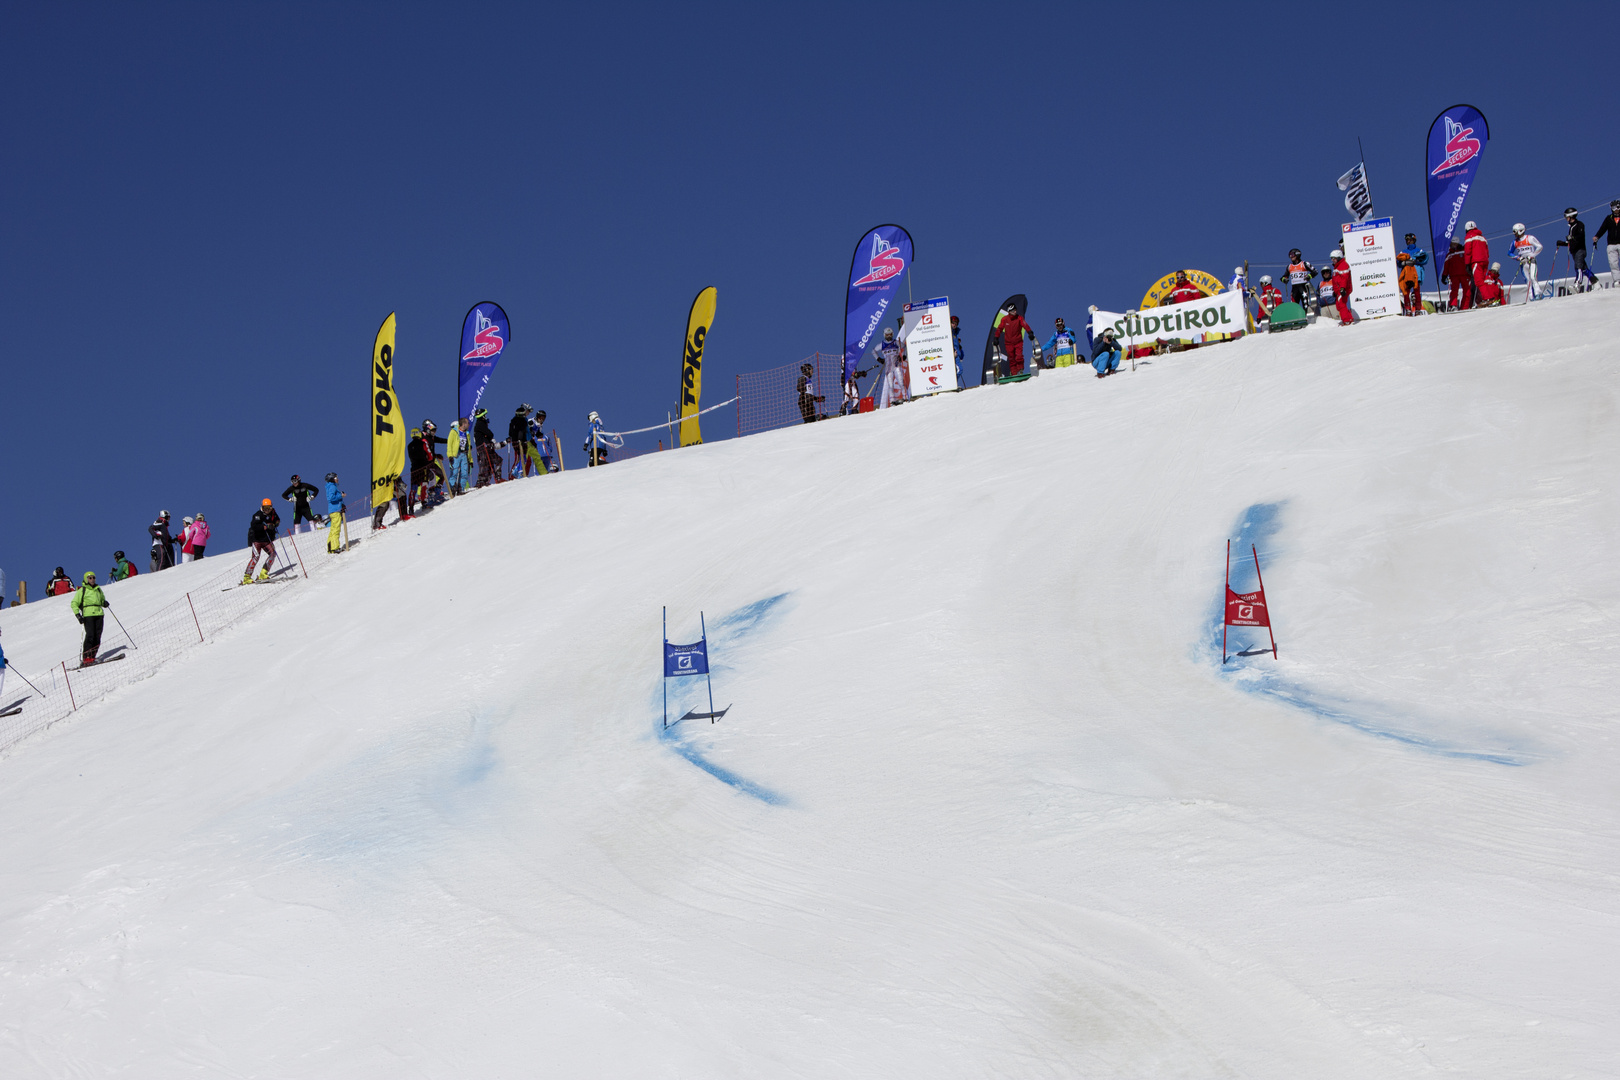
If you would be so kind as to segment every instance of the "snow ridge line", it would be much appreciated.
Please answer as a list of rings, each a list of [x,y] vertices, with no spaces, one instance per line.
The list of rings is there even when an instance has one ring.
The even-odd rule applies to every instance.
[[[278,538],[278,576],[265,583],[233,587],[242,571],[235,564],[184,595],[128,627],[126,634],[110,619],[104,637],[103,655],[122,649],[123,661],[76,669],[78,655],[63,660],[37,674],[28,675],[41,694],[29,693],[18,715],[0,718],[0,755],[4,755],[22,741],[122,687],[152,675],[161,666],[213,638],[287,591],[286,586],[304,583],[310,573],[323,569],[334,560],[318,532],[311,532],[302,546],[293,535]]]

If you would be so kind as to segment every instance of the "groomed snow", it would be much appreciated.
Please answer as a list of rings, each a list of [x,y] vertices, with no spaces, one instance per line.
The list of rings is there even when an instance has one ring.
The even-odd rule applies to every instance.
[[[234,629],[19,746],[0,763],[0,1072],[5,1077],[1313,1077],[1614,1077],[1620,1070],[1619,574],[1616,466],[1620,464],[1620,290],[1516,308],[1280,334],[1169,357],[1101,383],[1081,368],[863,416],[501,486],[378,536]],[[1259,544],[1281,652],[1219,663],[1222,562],[1227,538]],[[672,640],[691,640],[707,614],[725,720],[660,731],[659,618],[669,605]],[[6,649],[24,671],[71,650],[77,629],[58,603],[0,614]],[[161,604],[183,590],[183,570],[131,583],[129,604]]]

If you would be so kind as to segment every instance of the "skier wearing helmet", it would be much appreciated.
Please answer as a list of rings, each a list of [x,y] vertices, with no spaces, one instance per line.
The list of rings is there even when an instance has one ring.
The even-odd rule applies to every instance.
[[[906,401],[906,372],[902,363],[903,351],[893,328],[885,328],[882,342],[874,347],[874,359],[881,361],[882,367],[874,392],[878,408],[885,408]]]
[[[1527,282],[1526,302],[1540,298],[1536,258],[1544,248],[1536,237],[1528,233],[1524,224],[1516,223],[1512,230],[1511,253],[1518,262]]]
[[[340,538],[346,514],[346,506],[344,495],[339,486],[337,473],[329,472],[325,477],[325,495],[327,506],[328,536],[327,545],[329,553],[340,553],[344,548],[340,542]]]
[[[958,316],[953,315],[950,320],[952,336],[955,367],[956,385],[959,390],[965,387],[962,371],[962,364],[964,357],[964,347],[962,341],[959,320]]]
[[[1260,288],[1257,292],[1258,321],[1269,322],[1273,311],[1284,301],[1284,293],[1274,284],[1270,275],[1262,275],[1259,280]]]
[[[1409,232],[1405,236],[1405,245],[1404,252],[1411,257],[1412,263],[1416,270],[1418,284],[1420,293],[1429,254],[1419,245],[1417,234]],[[1422,309],[1420,304],[1414,314],[1420,313]]]
[[[518,406],[509,422],[508,435],[508,444],[512,452],[510,471],[510,478],[518,478],[533,474],[535,466],[530,454],[529,418],[533,409],[526,402]]]
[[[493,481],[497,483],[501,481],[499,464],[494,449],[494,437],[488,421],[487,409],[481,407],[474,410],[473,438],[478,464],[478,470],[475,488],[481,488],[487,486]]]
[[[174,566],[174,554],[173,549],[176,541],[169,531],[170,514],[164,509],[149,528],[149,533],[152,537],[151,560],[151,570],[154,572]]]
[[[1330,254],[1333,261],[1333,277],[1332,281],[1335,299],[1334,303],[1340,317],[1340,326],[1347,326],[1353,324],[1354,318],[1350,305],[1353,275],[1341,249],[1336,249]]]
[[[1593,235],[1593,248],[1595,253],[1598,240],[1607,239],[1607,259],[1611,276],[1608,288],[1614,288],[1620,284],[1620,199],[1611,200],[1608,214]]]
[[[251,516],[248,537],[251,551],[250,560],[240,584],[246,585],[253,581],[253,573],[261,553],[266,554],[266,561],[258,576],[260,582],[267,580],[276,555],[273,541],[280,522],[271,499],[267,497],[262,500],[260,508]]]
[[[1309,312],[1313,279],[1316,273],[1315,267],[1304,259],[1300,248],[1290,249],[1286,277],[1290,290],[1290,300]]]
[[[1478,291],[1490,262],[1488,241],[1474,221],[1467,221],[1463,247],[1467,271],[1468,284],[1471,291],[1471,300],[1463,306],[1468,307],[1478,303]]]
[[[1033,341],[1038,340],[1033,330],[1014,306],[1008,305],[996,327],[996,335],[1000,338],[1002,350],[1008,358],[1008,371],[1011,376],[1022,374],[1024,365],[1023,354],[1023,339],[1026,335]]]
[[[1578,210],[1574,207],[1568,207],[1564,215],[1568,228],[1567,240],[1558,241],[1559,246],[1567,246],[1574,265],[1574,283],[1577,292],[1585,292],[1597,284],[1596,278],[1587,265],[1585,230],[1584,224],[1578,219]]]
[[[588,459],[588,468],[607,463],[608,447],[603,443],[602,434],[605,429],[601,418],[596,411],[589,411],[588,416],[588,430],[584,446]]]
[[[1078,352],[1078,335],[1067,327],[1064,319],[1060,317],[1054,320],[1055,331],[1044,347],[1046,352],[1053,357],[1054,368],[1065,368],[1074,366]]]

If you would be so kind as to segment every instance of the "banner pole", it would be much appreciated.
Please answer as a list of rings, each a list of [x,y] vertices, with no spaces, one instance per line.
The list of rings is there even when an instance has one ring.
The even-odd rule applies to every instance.
[[[1230,538],[1227,542],[1225,585],[1222,602],[1222,616],[1223,622],[1222,629],[1223,637],[1222,648],[1223,656],[1222,660],[1223,666],[1227,661],[1227,624],[1230,587]]]
[[[667,605],[663,609],[663,639],[664,645],[660,659],[661,675],[661,686],[663,693],[663,728],[667,730],[667,673],[663,669],[667,661]]]
[[[1262,601],[1265,602],[1263,579],[1260,575],[1260,570],[1256,547],[1251,543],[1251,550],[1253,554]],[[1266,607],[1268,634],[1271,640],[1274,656],[1274,660],[1277,659],[1277,648],[1269,614],[1269,603]]]
[[[705,671],[710,707],[710,713],[711,725],[715,722],[714,715],[714,705],[712,693],[712,673],[706,669],[710,668],[706,636],[706,625],[703,614],[700,609],[700,625],[702,636],[706,671]]]

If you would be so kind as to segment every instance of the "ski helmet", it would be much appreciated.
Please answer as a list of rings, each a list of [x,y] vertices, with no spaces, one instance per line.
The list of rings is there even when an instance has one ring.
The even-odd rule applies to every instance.
[[[1417,240],[1416,234],[1410,232],[1405,235],[1405,242],[1415,244]]]
[[[84,584],[88,585],[96,579],[96,573],[93,571],[86,571],[82,579]]]
[[[1301,250],[1297,248],[1294,248],[1289,250],[1289,258],[1292,260],[1297,260],[1301,258],[1302,254]]]
[[[422,425],[422,430],[427,432],[436,431],[436,425],[431,420],[425,419]]]
[[[1501,268],[1501,262],[1493,262],[1490,267],[1490,270],[1494,272],[1500,272]]]
[[[1578,213],[1578,209],[1572,206],[1563,211],[1566,218],[1570,218],[1576,216]]]
[[[421,436],[421,432],[419,428],[413,427],[410,432],[410,437],[416,438]]]
[[[600,416],[595,410],[588,413],[588,422],[593,423],[600,423]]]
[[[1269,284],[1273,281],[1270,275],[1262,275],[1258,281],[1262,284]]]
[[[1243,275],[1244,271],[1242,267],[1234,267],[1234,274],[1239,276]]]
[[[300,479],[300,475],[295,473],[290,476],[290,481],[297,483]]]
[[[187,516],[182,519],[185,524],[191,524],[194,520],[191,516]]]
[[[337,479],[337,474],[334,472],[329,472],[325,477],[326,482],[335,482]]]
[[[474,417],[475,419],[487,417],[487,409],[480,407],[474,411]]]
[[[894,338],[894,330],[891,328],[885,328],[884,333],[884,341],[892,341]]]
[[[535,418],[536,422],[543,422],[548,414],[544,410],[540,410],[535,413]]]
[[[1099,310],[1097,305],[1093,304],[1088,306],[1088,313],[1095,313]]]
[[[1525,225],[1521,223],[1517,223],[1513,225],[1512,230],[1515,235],[1523,235],[1526,231]]]
[[[115,561],[124,559],[126,553],[122,550],[118,550],[114,552],[113,557]]]
[[[1465,223],[1465,230],[1473,230],[1477,228],[1476,222],[1470,220]]]
[[[196,520],[200,521],[206,520],[205,519],[204,515],[200,512],[196,516]]]
[[[272,500],[267,497],[261,500],[261,506],[268,508],[272,506]]]
[[[1614,199],[1616,200],[1611,200],[1610,209],[1612,213],[1620,213],[1620,199]]]
[[[1330,252],[1330,257],[1336,259],[1344,258],[1342,250],[1337,248]]]

